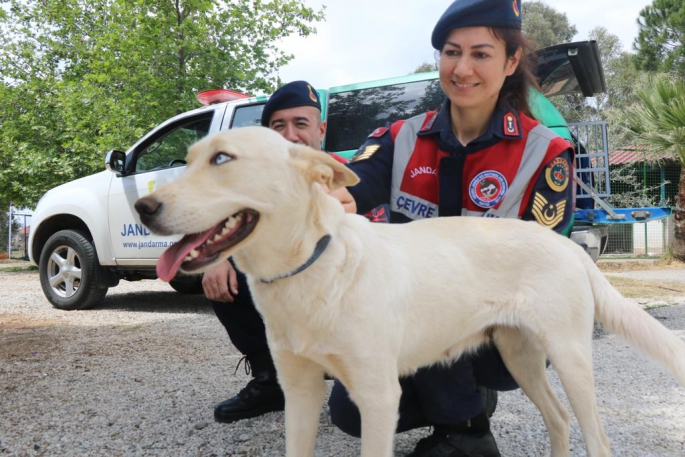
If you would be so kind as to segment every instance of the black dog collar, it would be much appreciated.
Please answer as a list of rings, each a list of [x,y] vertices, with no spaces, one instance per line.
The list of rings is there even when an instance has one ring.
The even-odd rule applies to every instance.
[[[331,235],[324,235],[317,243],[315,249],[311,257],[303,264],[295,270],[289,273],[270,279],[261,279],[262,283],[270,284],[277,280],[286,278],[291,277],[303,271],[313,264],[322,254],[325,250],[329,243],[331,239]]]

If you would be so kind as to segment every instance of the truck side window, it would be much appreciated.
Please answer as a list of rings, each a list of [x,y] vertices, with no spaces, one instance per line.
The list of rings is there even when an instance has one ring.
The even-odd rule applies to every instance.
[[[185,165],[185,159],[188,147],[201,139],[209,133],[213,112],[199,117],[187,119],[164,130],[157,136],[145,143],[136,158],[135,171],[142,172]]]
[[[263,103],[257,105],[253,104],[236,107],[234,115],[230,125],[230,129],[249,126],[261,126],[261,116],[263,111],[264,105]]]

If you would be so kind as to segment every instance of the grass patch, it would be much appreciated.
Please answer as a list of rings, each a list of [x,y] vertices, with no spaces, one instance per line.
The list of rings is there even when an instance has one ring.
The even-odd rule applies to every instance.
[[[628,298],[648,298],[653,299],[666,298],[676,296],[685,296],[685,284],[676,282],[664,281],[652,281],[638,280],[627,278],[612,276],[607,276],[607,278],[614,287],[623,295]]]
[[[648,305],[643,308],[647,311],[661,308],[665,308],[679,305],[678,303],[666,303],[664,304],[652,305]]]
[[[38,267],[34,265],[29,265],[25,266],[0,267],[0,272],[17,272],[34,271],[38,271]]]
[[[662,270],[685,269],[685,262],[673,259],[671,256],[667,258],[655,259],[619,259],[603,258],[598,261],[597,264],[601,271],[607,272],[641,270]]]

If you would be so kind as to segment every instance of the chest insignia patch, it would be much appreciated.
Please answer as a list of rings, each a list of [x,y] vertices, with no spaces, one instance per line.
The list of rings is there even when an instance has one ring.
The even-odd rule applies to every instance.
[[[469,186],[469,194],[472,201],[480,207],[488,209],[493,207],[501,201],[508,189],[508,184],[504,176],[500,173],[494,170],[490,170],[479,173],[471,182]]]
[[[570,177],[570,168],[568,163],[565,159],[558,157],[552,161],[545,171],[546,182],[553,191],[562,192],[567,188]]]

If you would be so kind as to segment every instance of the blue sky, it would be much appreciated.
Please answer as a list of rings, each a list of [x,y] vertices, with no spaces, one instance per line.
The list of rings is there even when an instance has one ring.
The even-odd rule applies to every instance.
[[[430,34],[435,23],[451,1],[443,0],[303,0],[307,6],[318,8],[326,4],[326,20],[317,25],[317,35],[306,38],[295,37],[283,41],[281,48],[296,58],[279,72],[283,82],[304,78],[317,87],[323,88],[408,74],[424,61],[433,62],[433,51],[430,45]],[[632,43],[638,32],[637,19],[642,8],[651,4],[652,0],[545,0],[546,4],[565,14],[578,30],[575,40],[585,40],[593,28],[601,25],[620,38],[626,51],[632,51]]]

